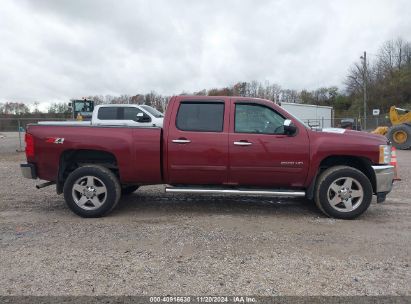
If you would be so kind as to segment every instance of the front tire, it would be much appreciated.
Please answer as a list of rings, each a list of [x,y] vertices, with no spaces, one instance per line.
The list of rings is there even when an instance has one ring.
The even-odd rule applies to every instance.
[[[94,165],[88,165],[75,169],[69,176],[65,182],[63,191],[66,203],[71,210],[79,216],[87,218],[100,217],[105,215],[113,209],[117,204],[121,195],[121,188],[117,177],[108,169],[102,166]]]
[[[336,166],[326,169],[320,176],[317,183],[315,195],[315,201],[317,206],[322,212],[328,216],[341,219],[353,219],[359,216],[367,210],[371,203],[373,191],[370,180],[359,170],[348,166]]]

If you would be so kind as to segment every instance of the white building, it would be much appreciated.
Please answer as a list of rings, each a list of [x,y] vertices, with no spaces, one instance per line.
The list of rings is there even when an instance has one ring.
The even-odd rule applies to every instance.
[[[333,127],[333,109],[332,107],[312,105],[306,104],[292,103],[282,102],[281,106],[290,113],[298,118],[308,125],[313,127],[328,128]]]

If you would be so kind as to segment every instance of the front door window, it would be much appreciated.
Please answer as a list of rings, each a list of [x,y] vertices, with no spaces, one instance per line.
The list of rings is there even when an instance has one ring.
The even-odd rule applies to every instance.
[[[284,128],[283,126],[285,118],[273,110],[267,107],[261,105],[253,104],[236,104],[235,109],[235,132],[238,133],[270,134],[284,134]]]

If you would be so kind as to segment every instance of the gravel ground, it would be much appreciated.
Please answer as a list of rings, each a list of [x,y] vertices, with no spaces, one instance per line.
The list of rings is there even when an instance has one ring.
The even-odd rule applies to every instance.
[[[19,132],[0,132],[0,159],[2,154],[16,152],[16,150],[20,150],[19,136]],[[21,133],[21,136],[22,146],[24,150],[24,133]]]
[[[21,177],[18,164],[25,159],[23,154],[12,153],[9,145],[15,145],[11,139],[0,139],[0,295],[232,295],[236,294],[257,295],[411,295],[410,251],[411,247],[411,190],[409,186],[411,177],[411,151],[398,151],[398,157],[402,182],[397,183],[384,205],[373,203],[368,211],[361,218],[351,221],[327,219],[305,200],[283,200],[247,197],[164,195],[162,186],[144,187],[121,202],[116,210],[107,217],[99,219],[82,219],[70,212],[65,205],[62,196],[56,195],[53,186],[38,191],[34,188],[35,182]]]

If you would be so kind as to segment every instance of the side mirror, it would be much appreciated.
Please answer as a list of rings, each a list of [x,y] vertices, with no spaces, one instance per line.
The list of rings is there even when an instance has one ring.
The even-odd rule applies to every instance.
[[[147,115],[141,112],[136,115],[136,121],[141,123],[146,122],[151,122],[151,118]]]
[[[283,124],[284,129],[284,133],[290,136],[294,135],[296,133],[297,129],[297,128],[290,119],[286,119]]]

